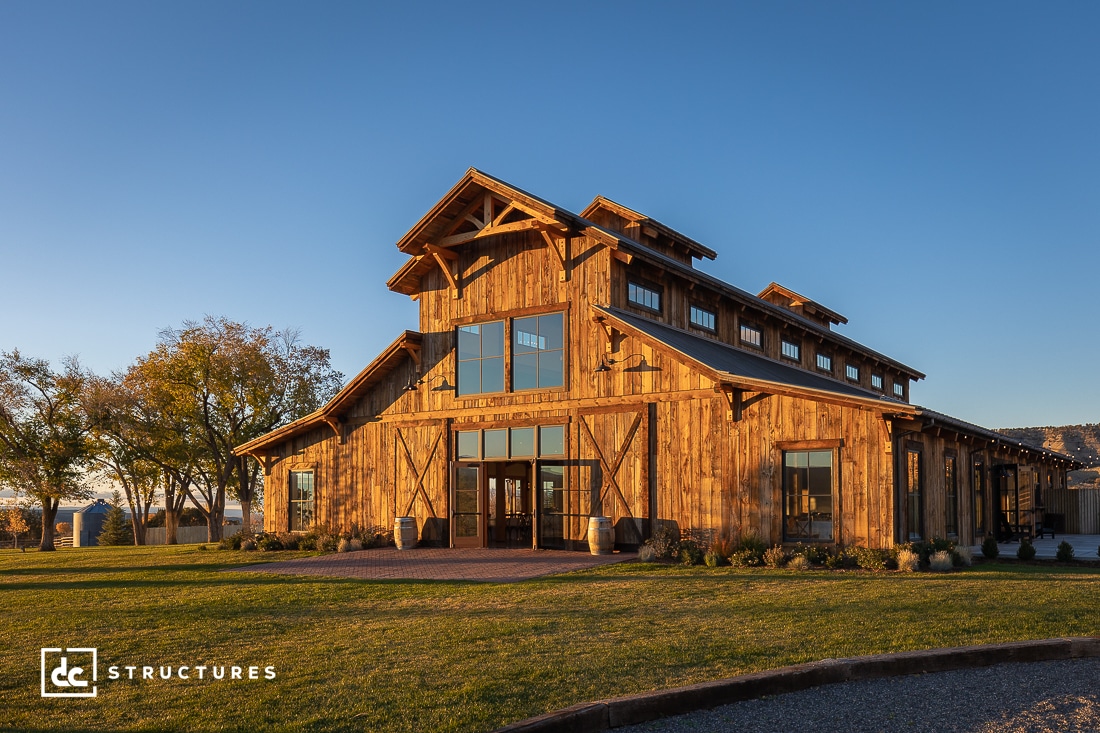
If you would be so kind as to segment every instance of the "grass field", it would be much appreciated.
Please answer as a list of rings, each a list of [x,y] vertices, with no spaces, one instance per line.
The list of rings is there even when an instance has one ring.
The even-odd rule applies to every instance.
[[[193,547],[107,548],[0,554],[0,730],[100,730],[477,731],[586,700],[672,686],[824,658],[991,642],[1100,634],[1100,568],[989,564],[948,575],[715,569],[626,564],[507,585],[411,581],[370,582],[218,572],[272,558],[256,553],[202,551]],[[42,699],[39,694],[39,648],[96,646],[100,660],[99,696],[94,699]],[[200,665],[276,666],[276,680],[104,680],[106,665]]]

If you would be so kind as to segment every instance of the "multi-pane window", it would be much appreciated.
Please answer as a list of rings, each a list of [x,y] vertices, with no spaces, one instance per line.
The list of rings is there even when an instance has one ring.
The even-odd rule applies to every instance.
[[[921,451],[911,449],[907,451],[907,464],[906,468],[907,478],[907,531],[909,540],[920,541],[923,537],[923,518],[921,456]]]
[[[871,383],[872,387],[881,391],[883,388],[883,379],[882,375],[876,374],[871,374]]]
[[[457,394],[461,396],[505,391],[505,372],[509,357],[512,380],[510,389],[517,390],[562,387],[565,382],[564,355],[564,313],[553,313],[544,315],[519,318],[511,320],[512,339],[511,350],[506,353],[505,320],[462,326],[457,328]]]
[[[532,317],[518,318],[513,321],[513,389],[520,390],[539,388],[560,387],[564,385],[564,362],[563,313],[556,313]]]
[[[660,292],[633,282],[628,283],[628,300],[632,303],[654,311],[659,312],[661,308],[660,297]]]
[[[473,325],[461,326],[457,329],[457,395],[499,392],[504,391],[504,321],[498,321]]]
[[[313,523],[314,511],[314,475],[312,471],[290,471],[289,476],[289,531],[308,531]]]
[[[782,355],[787,358],[796,361],[800,361],[800,345],[791,341],[784,339],[782,342],[781,347]]]
[[[983,537],[985,533],[984,521],[985,513],[985,477],[984,462],[978,458],[973,461],[973,473],[972,478],[974,533],[975,540]]]
[[[740,326],[740,337],[741,343],[757,348],[763,348],[763,337],[762,330],[758,327],[754,325],[743,322]]]
[[[846,378],[850,381],[858,382],[860,378],[860,372],[859,367],[852,364],[846,364]]]
[[[958,535],[958,493],[956,464],[957,460],[955,456],[945,456],[944,462],[945,482],[945,531],[948,538],[955,539]]]
[[[810,451],[783,451],[784,468],[783,479],[784,503],[784,535],[786,540],[812,540],[831,541],[833,537],[832,474],[833,450],[814,450]]]
[[[713,332],[716,330],[716,317],[714,312],[692,305],[690,308],[690,320],[691,324],[702,329]]]
[[[816,361],[817,369],[824,372],[831,373],[833,369],[832,364],[832,357],[826,354],[818,353],[816,356]]]
[[[480,430],[463,430],[455,432],[456,459],[461,460],[526,459],[537,457],[560,457],[565,455],[565,427],[561,425],[544,425],[536,427],[497,428]]]
[[[900,382],[895,381],[893,384],[893,392],[896,397],[900,398],[904,398],[904,385]]]

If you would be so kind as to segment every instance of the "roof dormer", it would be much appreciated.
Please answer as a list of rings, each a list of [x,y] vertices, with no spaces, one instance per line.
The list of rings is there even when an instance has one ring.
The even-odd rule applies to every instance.
[[[772,282],[769,286],[759,293],[758,297],[818,323],[828,329],[833,325],[840,325],[848,322],[846,317],[818,303],[776,283]]]
[[[601,196],[597,196],[581,213],[581,217],[607,229],[624,235],[637,242],[686,264],[691,265],[693,258],[705,258],[714,260],[717,256],[716,252],[654,219]]]

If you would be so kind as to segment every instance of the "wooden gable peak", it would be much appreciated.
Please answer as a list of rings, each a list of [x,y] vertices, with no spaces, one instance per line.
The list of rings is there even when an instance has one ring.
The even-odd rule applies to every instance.
[[[458,255],[456,250],[464,245],[497,235],[525,231],[540,232],[542,241],[548,244],[564,265],[564,255],[556,243],[590,225],[571,212],[472,167],[431,210],[397,242],[398,249],[410,255],[410,259],[387,283],[391,290],[414,296],[418,291],[420,278],[435,267],[439,267],[448,283],[457,294],[459,288]]]

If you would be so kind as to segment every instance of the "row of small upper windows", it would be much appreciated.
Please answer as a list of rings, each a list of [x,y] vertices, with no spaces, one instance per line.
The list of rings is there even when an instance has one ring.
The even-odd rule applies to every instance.
[[[631,281],[628,285],[628,298],[631,303],[656,312],[660,312],[660,291]],[[691,305],[689,309],[690,325],[711,332],[716,332],[716,313],[696,305]],[[742,322],[739,327],[739,337],[742,345],[762,350],[764,346],[764,336],[762,328],[750,323]],[[801,345],[788,339],[781,339],[781,353],[784,358],[801,364]],[[830,355],[823,353],[816,353],[816,366],[818,370],[833,375],[833,361]],[[845,364],[845,375],[848,380],[856,383],[860,382],[861,368],[854,364]],[[882,375],[871,374],[871,387],[884,392],[884,381]],[[895,381],[892,388],[895,396],[904,398],[904,385],[899,381]]]
[[[505,370],[509,365],[512,377],[511,390],[516,391],[564,386],[564,317],[562,312],[544,315],[489,322],[457,327],[457,392],[459,396],[472,394],[505,392]],[[506,349],[506,326],[509,322],[511,326],[511,349]]]

